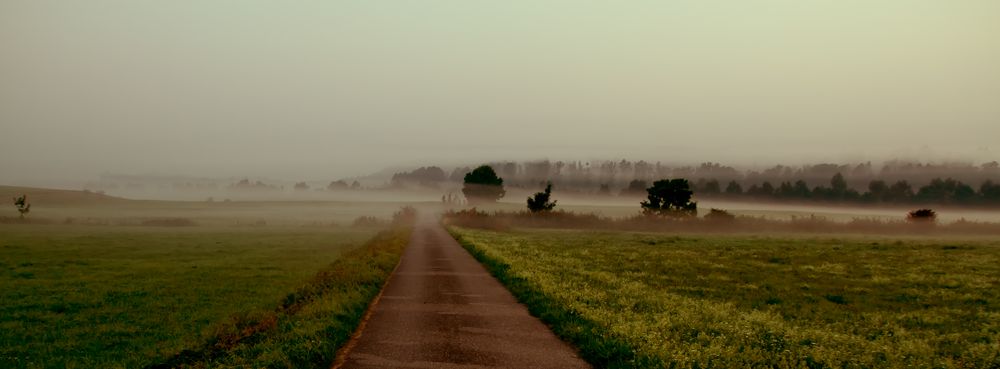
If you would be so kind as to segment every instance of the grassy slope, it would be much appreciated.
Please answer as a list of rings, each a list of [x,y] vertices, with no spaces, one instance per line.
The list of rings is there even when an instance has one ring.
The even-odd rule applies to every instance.
[[[94,225],[140,225],[144,220],[174,218],[188,220],[200,226],[283,226],[311,226],[350,225],[358,216],[372,216],[382,219],[389,219],[403,203],[384,201],[234,201],[230,202],[138,200],[130,200],[91,192],[7,186],[0,186],[0,223],[17,224],[28,223]],[[13,204],[12,197],[27,194],[32,209],[23,223]]]
[[[129,200],[97,193],[71,190],[47,189],[43,188],[25,187],[6,186],[0,185],[0,198],[3,202],[12,204],[11,198],[22,195],[27,195],[29,202],[33,204],[37,203],[67,205],[68,204],[85,204],[89,205],[100,204],[117,204],[129,202]]]
[[[606,367],[928,367],[1000,367],[1000,241],[895,240],[870,238],[696,236],[680,237],[660,234],[535,231],[504,233],[452,228],[457,238],[558,334],[578,346],[589,362]]]
[[[0,367],[135,367],[149,364],[218,335],[228,329],[231,317],[249,316],[273,309],[288,293],[345,252],[356,247],[373,234],[373,230],[315,228],[299,229],[258,229],[105,227],[17,225],[0,225]]]

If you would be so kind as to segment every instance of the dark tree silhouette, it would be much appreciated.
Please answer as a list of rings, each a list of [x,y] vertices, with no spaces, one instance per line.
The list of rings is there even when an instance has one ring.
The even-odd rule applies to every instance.
[[[483,165],[464,175],[464,185],[462,191],[468,201],[473,203],[480,202],[495,202],[505,195],[505,191],[503,187],[503,179],[497,176],[493,168],[487,165]]]
[[[727,186],[724,192],[728,195],[741,195],[743,194],[743,190],[741,185],[735,181],[730,181]]]
[[[527,197],[527,208],[533,213],[547,212],[552,210],[556,205],[556,201],[550,201],[552,185],[551,182],[546,185],[545,191],[536,193],[531,197]]]
[[[829,188],[821,187],[817,187],[812,191],[813,197],[823,200],[840,202],[845,200],[850,201],[859,200],[862,196],[856,190],[849,188],[847,182],[844,177],[840,172],[838,172],[832,176]]]
[[[894,202],[904,202],[909,201],[913,198],[914,194],[912,187],[908,182],[904,180],[900,180],[895,183],[888,188],[885,198],[889,201]]]
[[[757,185],[751,185],[751,187],[747,189],[746,194],[750,196],[757,197],[773,197],[775,190],[773,186],[770,182],[766,181],[759,186]]]
[[[799,180],[795,182],[793,189],[794,193],[796,197],[805,199],[811,197],[812,194],[806,182],[802,180]]]
[[[601,184],[596,194],[600,196],[611,196],[611,192],[610,185],[608,184]]]
[[[391,180],[391,184],[395,187],[404,187],[408,185],[417,185],[427,187],[436,188],[441,183],[447,180],[446,173],[439,167],[431,166],[429,167],[421,167],[410,172],[403,172],[394,174]]]
[[[889,190],[889,188],[885,181],[879,180],[874,180],[869,183],[868,188],[868,192],[864,195],[863,199],[869,202],[881,202],[885,201]]]
[[[294,190],[299,191],[304,191],[309,190],[309,188],[308,184],[305,183],[307,182],[299,182],[294,184]]]
[[[994,182],[990,180],[986,180],[980,187],[979,194],[986,202],[991,203],[1000,203],[1000,184],[994,184]]]
[[[349,188],[349,185],[343,180],[339,180],[335,181],[332,181],[328,184],[327,189],[332,191],[337,190],[345,190]],[[356,180],[355,183],[357,183]]]
[[[831,179],[831,188],[835,194],[843,194],[848,188],[847,182],[842,174],[838,172]]]
[[[972,201],[976,195],[975,191],[972,187],[954,179],[950,178],[945,179],[935,178],[927,185],[920,188],[916,194],[917,199],[923,201],[941,203],[968,203]]]
[[[721,187],[719,181],[715,179],[708,180],[701,180],[698,189],[700,193],[708,195],[713,195],[721,193]]]
[[[654,182],[652,187],[647,188],[647,200],[640,203],[644,214],[651,215],[659,215],[680,217],[697,215],[697,203],[690,201],[693,194],[688,181],[685,179],[672,179],[674,180],[662,179]]]
[[[14,204],[20,214],[20,218],[24,218],[25,214],[29,213],[31,205],[27,200],[27,196],[23,194],[20,196],[14,198]]]
[[[648,186],[647,182],[639,179],[634,180],[630,181],[627,187],[623,192],[623,194],[632,195],[636,195],[643,194]]]

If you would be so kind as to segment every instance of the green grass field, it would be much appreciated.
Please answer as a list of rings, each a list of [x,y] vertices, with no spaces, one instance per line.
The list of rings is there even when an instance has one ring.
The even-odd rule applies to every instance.
[[[560,336],[577,346],[585,358],[598,366],[625,367],[731,368],[736,367],[815,368],[1000,368],[1000,241],[983,239],[945,240],[848,236],[678,236],[662,234],[543,230],[503,232],[451,228],[454,235]]]
[[[216,227],[133,227],[42,225],[0,225],[0,368],[88,368],[141,367],[163,361],[185,350],[197,349],[228,334],[240,324],[255,321],[278,308],[287,297],[347,252],[360,248],[378,229],[311,227],[224,228]],[[349,297],[335,304],[353,304],[351,309],[363,308],[378,289],[382,280],[394,264],[406,239],[394,241],[397,249],[379,266],[381,275],[369,280],[367,288],[341,291]],[[373,263],[379,261],[361,253],[348,262]],[[309,312],[322,308],[314,304],[302,310]],[[359,266],[376,273],[370,264]],[[234,355],[227,360],[240,362]],[[360,313],[352,310],[356,321]]]

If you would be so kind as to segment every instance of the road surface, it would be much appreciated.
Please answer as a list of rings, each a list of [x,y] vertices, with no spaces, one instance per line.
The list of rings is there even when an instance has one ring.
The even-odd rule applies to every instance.
[[[347,351],[341,368],[590,368],[570,346],[560,340],[522,305],[437,223],[437,218],[423,214],[417,222],[410,244],[404,252],[399,266],[387,284],[366,325]]]

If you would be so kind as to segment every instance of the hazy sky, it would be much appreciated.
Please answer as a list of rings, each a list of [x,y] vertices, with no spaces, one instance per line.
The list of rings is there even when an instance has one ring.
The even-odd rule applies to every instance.
[[[225,176],[260,175],[287,178],[319,179],[368,173],[387,165],[453,163],[481,160],[626,158],[680,162],[720,161],[745,165],[818,161],[876,160],[890,158],[1000,160],[1000,0],[668,1],[432,1],[86,1],[0,0],[0,184],[32,178],[92,177],[101,172]]]

